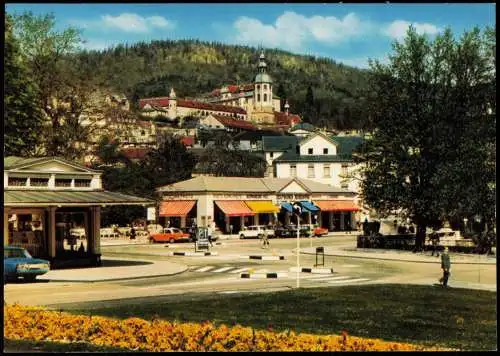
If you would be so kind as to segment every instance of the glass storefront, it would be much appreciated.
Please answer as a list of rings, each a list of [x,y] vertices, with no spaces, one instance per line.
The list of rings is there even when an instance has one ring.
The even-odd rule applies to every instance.
[[[43,256],[47,255],[47,247],[45,229],[45,215],[42,209],[41,211],[12,213],[8,215],[9,241],[8,239],[9,245],[26,248],[30,254],[34,256]]]

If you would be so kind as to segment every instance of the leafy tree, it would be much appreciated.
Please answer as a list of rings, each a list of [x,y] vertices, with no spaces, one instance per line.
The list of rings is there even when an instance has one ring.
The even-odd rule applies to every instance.
[[[211,174],[217,176],[246,177],[263,177],[267,167],[267,164],[264,158],[246,151],[235,150],[228,147],[220,146],[214,146],[209,148],[208,148],[200,155],[196,169],[197,172],[207,174]]]
[[[102,106],[96,103],[96,98],[99,94],[96,90],[92,68],[87,60],[74,57],[81,39],[80,33],[77,29],[70,27],[61,32],[55,30],[55,19],[53,14],[37,16],[30,12],[13,16],[14,22],[14,33],[19,42],[21,50],[26,59],[26,63],[39,90],[37,103],[44,116],[49,122],[43,135],[45,142],[45,154],[50,155],[59,155],[71,159],[80,158],[86,149],[95,118]]]
[[[484,47],[477,30],[466,33],[457,44],[449,29],[432,42],[424,35],[418,35],[411,26],[403,43],[394,43],[389,65],[371,62],[372,73],[370,80],[367,100],[374,130],[372,137],[366,141],[359,152],[358,162],[363,163],[361,188],[363,200],[381,215],[399,214],[403,217],[409,217],[417,226],[416,248],[422,248],[427,226],[438,226],[452,215],[479,207],[470,204],[473,194],[484,198],[485,185],[483,180],[474,181],[475,177],[485,174],[490,179],[486,165],[476,162],[485,157],[485,142],[491,143],[491,136],[482,142],[474,132],[491,135],[491,121],[485,118],[486,97],[477,90],[485,83],[491,83],[491,68],[485,65]],[[466,184],[474,188],[464,190]]]
[[[42,116],[37,104],[37,89],[30,77],[30,74],[24,62],[20,52],[18,42],[13,35],[12,30],[12,21],[9,15],[6,14],[5,21],[5,44],[4,67],[4,152],[5,156],[11,155],[26,156],[34,155],[40,140],[42,127]]]

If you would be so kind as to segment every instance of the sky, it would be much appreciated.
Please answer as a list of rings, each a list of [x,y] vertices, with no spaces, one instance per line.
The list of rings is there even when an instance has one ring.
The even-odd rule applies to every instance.
[[[31,10],[36,15],[51,13],[55,15],[57,29],[62,30],[70,26],[79,27],[82,31],[85,49],[102,49],[121,43],[133,43],[137,41],[195,39],[268,48],[277,48],[300,54],[328,57],[338,62],[367,69],[369,57],[385,62],[391,51],[391,43],[402,40],[409,25],[413,24],[419,33],[426,33],[431,38],[449,27],[457,37],[476,26],[482,28],[495,25],[495,4],[326,4],[322,3],[306,4],[266,3],[228,4],[191,3],[175,4],[68,4],[24,4],[6,4],[7,13],[20,13]]]

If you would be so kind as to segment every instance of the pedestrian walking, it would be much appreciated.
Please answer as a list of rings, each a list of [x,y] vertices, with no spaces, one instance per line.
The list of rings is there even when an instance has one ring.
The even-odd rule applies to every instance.
[[[130,239],[134,239],[136,238],[136,234],[134,226],[132,226],[130,232]]]
[[[448,247],[445,247],[444,251],[441,255],[441,267],[443,271],[443,277],[441,278],[443,287],[447,287],[448,281],[450,275],[450,271],[451,267],[450,257],[448,253]]]
[[[262,248],[268,248],[269,246],[268,231],[264,225],[263,232],[262,236],[263,244]]]
[[[435,232],[433,232],[430,237],[432,245],[432,252],[431,256],[435,256],[433,255],[436,254],[436,257],[439,257],[438,245],[439,243],[439,235]]]

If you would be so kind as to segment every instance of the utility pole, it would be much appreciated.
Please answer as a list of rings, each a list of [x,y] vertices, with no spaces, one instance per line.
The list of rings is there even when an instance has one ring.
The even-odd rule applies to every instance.
[[[296,288],[300,288],[300,217],[302,210],[301,206],[296,202],[293,205],[293,209],[297,218],[297,244],[296,253],[297,263],[296,284]]]

